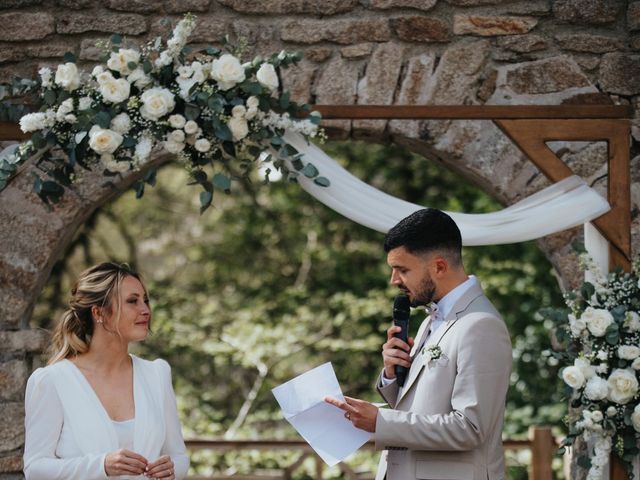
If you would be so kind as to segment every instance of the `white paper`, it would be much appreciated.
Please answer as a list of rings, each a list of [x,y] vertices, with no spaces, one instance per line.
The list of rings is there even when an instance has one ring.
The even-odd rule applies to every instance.
[[[371,438],[372,434],[356,427],[344,417],[344,413],[341,409],[325,402],[324,397],[329,396],[345,401],[331,363],[327,362],[273,389],[272,391],[282,410],[285,417],[315,451],[329,466],[333,466],[346,458],[357,450]]]

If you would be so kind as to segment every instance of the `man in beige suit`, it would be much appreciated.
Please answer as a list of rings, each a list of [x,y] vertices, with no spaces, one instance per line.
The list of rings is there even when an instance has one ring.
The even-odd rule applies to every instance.
[[[442,480],[495,480],[504,478],[503,452],[501,439],[506,395],[511,369],[512,352],[509,334],[503,320],[483,292],[475,277],[467,275],[462,264],[460,231],[451,218],[439,210],[425,208],[405,218],[389,231],[385,239],[387,260],[392,270],[391,283],[408,295],[412,306],[432,306],[430,314],[420,327],[415,340],[410,338],[407,344],[393,336],[400,328],[393,326],[387,330],[387,340],[382,349],[384,367],[376,387],[391,408],[379,408],[368,402],[347,397],[345,403],[331,398],[326,400],[346,411],[345,415],[355,426],[374,433],[376,448],[383,451],[376,479],[397,480],[425,479]],[[395,379],[396,364],[410,368],[404,386],[399,388]]]

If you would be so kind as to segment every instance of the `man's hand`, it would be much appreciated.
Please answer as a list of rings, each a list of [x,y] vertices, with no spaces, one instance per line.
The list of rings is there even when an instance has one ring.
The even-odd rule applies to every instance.
[[[395,370],[395,366],[400,365],[410,369],[411,361],[409,353],[414,343],[414,339],[411,337],[408,338],[408,343],[406,343],[394,336],[395,334],[401,332],[401,327],[393,325],[387,330],[387,341],[382,348],[382,353],[386,378],[391,379],[396,378]]]
[[[378,407],[368,402],[349,397],[345,397],[345,401],[341,401],[332,397],[325,397],[325,402],[329,403],[339,408],[345,412],[345,417],[356,427],[369,432],[375,432],[376,422]]]

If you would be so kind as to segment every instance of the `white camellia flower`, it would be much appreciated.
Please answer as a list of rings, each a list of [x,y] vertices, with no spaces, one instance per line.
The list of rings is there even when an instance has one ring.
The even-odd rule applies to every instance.
[[[175,129],[179,129],[184,127],[186,122],[186,121],[185,117],[179,114],[173,114],[175,115],[171,115],[168,119],[170,126]]]
[[[186,144],[182,143],[174,142],[170,141],[166,141],[165,143],[164,141],[164,148],[171,153],[175,154],[179,153],[184,150]]]
[[[120,146],[123,140],[123,136],[115,131],[108,129],[104,129],[98,126],[93,126],[89,133],[90,138],[89,143],[90,148],[101,155],[106,153],[111,154]]]
[[[255,96],[251,96],[247,99],[246,104],[247,108],[250,109],[257,109],[259,105],[259,99]]]
[[[210,77],[217,81],[220,90],[226,91],[245,80],[245,71],[239,60],[231,54],[223,54],[220,58],[213,61],[211,65],[211,70]]]
[[[604,417],[602,413],[602,412],[595,410],[597,411],[593,411],[591,417],[592,421],[598,423],[602,421]]]
[[[584,394],[588,399],[593,400],[601,400],[607,398],[608,392],[608,381],[598,376],[593,376],[587,381],[585,389]]]
[[[612,406],[611,406],[607,408],[606,413],[607,417],[612,418],[610,417],[615,417],[617,413],[617,411],[616,407]]]
[[[640,348],[636,346],[632,345],[623,345],[618,347],[618,357],[622,359],[629,360],[633,360],[640,357]]]
[[[626,404],[638,393],[638,382],[634,371],[626,369],[614,369],[608,380],[609,391],[608,398],[612,401],[619,404]]]
[[[636,405],[633,412],[631,416],[631,420],[634,428],[637,432],[640,432],[640,404],[639,404],[637,405]]]
[[[272,92],[278,88],[279,84],[279,80],[275,69],[273,65],[269,63],[263,63],[256,73],[256,77],[258,81],[263,87],[267,88]]]
[[[637,313],[632,311],[628,311],[625,316],[624,326],[633,332],[640,331],[640,315]]]
[[[175,107],[174,95],[167,89],[159,87],[154,87],[144,92],[140,98],[143,104],[140,110],[141,115],[146,119],[156,121],[161,117],[171,112]]]
[[[129,75],[132,71],[128,64],[132,62],[136,64],[140,61],[140,54],[138,51],[131,49],[119,49],[118,52],[112,52],[108,61],[106,62],[109,69],[116,71],[124,75]]]
[[[36,112],[27,114],[21,117],[19,122],[21,130],[25,133],[33,132],[44,129],[47,125],[46,118],[46,114],[43,112]]]
[[[580,337],[586,328],[586,322],[582,318],[578,319],[573,315],[571,313],[568,317],[569,319],[569,323],[571,332],[574,337]]]
[[[184,143],[185,139],[185,132],[182,130],[174,130],[168,134],[168,136],[167,140],[171,142],[180,143]]]
[[[86,110],[92,107],[92,101],[91,97],[86,96],[88,97],[81,97],[79,100],[78,110]]]
[[[237,142],[241,140],[247,136],[249,132],[248,123],[244,118],[240,117],[233,117],[228,121],[228,126],[233,136],[233,140]]]
[[[112,77],[100,83],[99,89],[105,101],[107,102],[116,104],[124,101],[128,99],[130,94],[130,83],[124,78],[116,79]]]
[[[142,164],[147,161],[150,155],[153,145],[153,140],[147,136],[142,136],[139,140],[135,148],[134,159],[138,164]]]
[[[603,309],[595,309],[591,307],[587,307],[580,318],[585,321],[588,329],[594,336],[600,337],[605,335],[607,327],[614,322],[613,318],[610,312]]]
[[[199,126],[198,125],[195,121],[191,120],[188,120],[184,125],[184,130],[186,134],[190,135],[194,134],[199,130]]]
[[[77,67],[74,63],[68,62],[58,66],[55,77],[55,83],[60,86],[64,89],[70,92],[76,90],[80,85],[80,76]]]
[[[585,379],[589,379],[595,375],[595,368],[591,364],[586,358],[580,357],[581,358],[576,358],[574,362],[574,366],[578,367],[584,375]]]
[[[201,138],[196,141],[194,146],[196,150],[202,153],[208,152],[209,151],[211,147],[211,143],[207,139]]]
[[[577,367],[573,366],[569,366],[564,369],[562,373],[562,377],[566,384],[575,389],[581,388],[585,384],[585,379],[583,374],[581,370]]]
[[[232,117],[244,117],[247,111],[245,107],[242,105],[237,105],[232,108]]]
[[[131,119],[126,113],[122,112],[114,117],[111,121],[110,128],[114,131],[123,135],[127,134],[131,128]]]

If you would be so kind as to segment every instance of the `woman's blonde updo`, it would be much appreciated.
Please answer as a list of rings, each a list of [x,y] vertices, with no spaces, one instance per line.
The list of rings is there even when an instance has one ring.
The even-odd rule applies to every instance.
[[[143,283],[139,274],[131,269],[128,265],[106,262],[94,266],[82,272],[71,291],[71,297],[69,301],[69,309],[65,311],[53,334],[49,365],[69,357],[88,351],[94,328],[94,320],[92,316],[92,307],[99,307],[107,314],[113,313],[114,303],[119,317],[120,305],[118,296],[123,279],[129,276],[136,278]]]

